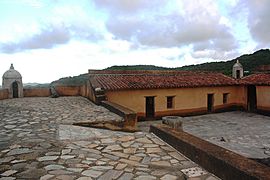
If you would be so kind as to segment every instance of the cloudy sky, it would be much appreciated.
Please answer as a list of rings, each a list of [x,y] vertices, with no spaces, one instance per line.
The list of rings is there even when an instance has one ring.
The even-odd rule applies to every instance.
[[[24,82],[34,82],[47,83],[62,77],[78,75],[84,73],[89,69],[100,69],[115,65],[151,64],[159,66],[174,67],[205,62],[227,60],[237,57],[242,54],[251,53],[262,48],[269,48],[270,42],[270,0],[264,0],[0,0],[0,74],[3,74],[13,62],[15,67],[22,75]]]

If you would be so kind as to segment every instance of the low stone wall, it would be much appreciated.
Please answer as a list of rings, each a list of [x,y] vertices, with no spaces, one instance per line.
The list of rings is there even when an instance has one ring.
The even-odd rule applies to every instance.
[[[55,86],[55,88],[59,96],[80,96],[81,94],[81,87],[79,86]]]
[[[106,101],[102,101],[101,104],[103,106],[109,110],[115,113],[124,118],[124,126],[136,127],[137,123],[137,116],[135,112],[127,108],[122,106],[115,103],[110,102]]]
[[[270,107],[266,107],[258,106],[257,107],[256,113],[262,114],[263,115],[270,116]]]
[[[56,86],[55,88],[59,96],[80,96],[87,97],[87,86],[85,85],[81,85],[83,86]],[[25,88],[23,89],[23,93],[24,97],[47,97],[51,96],[50,88],[39,88],[33,87],[31,88]],[[0,89],[0,100],[4,99],[8,99],[8,90],[6,89]]]
[[[87,86],[86,85],[82,85],[81,87],[80,85],[80,95],[84,97],[87,97]]]
[[[225,180],[238,179],[236,180],[270,179],[270,168],[231,151],[208,142],[192,135],[183,131],[177,131],[165,125],[151,125],[149,130],[179,151],[196,163],[203,167],[208,171]]]
[[[0,89],[0,100],[7,99],[9,98],[8,90],[6,89]]]
[[[50,90],[49,88],[26,88],[23,90],[24,96],[25,97],[49,97],[51,95]]]

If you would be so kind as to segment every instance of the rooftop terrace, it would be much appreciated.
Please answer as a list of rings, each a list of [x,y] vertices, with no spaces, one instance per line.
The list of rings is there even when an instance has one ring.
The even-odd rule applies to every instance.
[[[71,125],[75,122],[85,121],[100,122],[113,120],[122,122],[122,118],[110,112],[106,109],[100,106],[95,105],[86,99],[81,97],[61,97],[56,99],[48,98],[25,98],[1,100],[0,103],[0,179],[13,179],[17,178],[22,179],[77,179],[81,180],[88,179],[125,179],[186,179],[194,177],[198,179],[217,179],[216,177],[201,168],[154,135],[146,132],[126,133]]]

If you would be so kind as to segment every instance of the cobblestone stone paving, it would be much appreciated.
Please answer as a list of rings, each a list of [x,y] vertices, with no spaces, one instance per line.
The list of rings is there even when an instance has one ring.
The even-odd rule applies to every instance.
[[[250,158],[270,158],[270,117],[257,114],[237,111],[232,112],[220,113],[189,117],[182,118],[183,122],[183,127],[184,131],[188,132],[211,142],[218,145],[236,152]]]
[[[73,122],[86,121],[102,121],[111,120],[122,121],[120,117],[99,106],[96,106],[86,99],[81,97],[61,97],[56,99],[46,98],[26,98],[6,100],[0,101],[0,180],[25,179],[39,179],[43,180],[52,179],[61,179],[65,180],[74,179],[84,180],[95,179],[105,180],[114,179],[120,179],[124,180],[133,179],[159,179],[163,180],[184,179],[203,179],[212,180],[217,178],[207,172],[177,152],[165,143],[152,134],[144,132],[128,133],[75,126],[72,125]]]

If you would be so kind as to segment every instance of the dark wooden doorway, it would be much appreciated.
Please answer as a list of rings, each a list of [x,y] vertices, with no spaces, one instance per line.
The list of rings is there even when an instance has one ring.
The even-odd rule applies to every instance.
[[[240,79],[240,70],[236,70],[236,78],[239,79]]]
[[[146,119],[154,119],[155,115],[155,102],[154,98],[156,97],[152,96],[150,97],[144,97],[146,98],[146,102],[145,100],[146,104],[145,103],[146,110]]]
[[[16,81],[12,83],[12,86],[13,98],[18,98],[18,83]]]
[[[214,94],[208,94],[207,97],[207,108],[208,112],[212,112],[213,110],[214,98]]]
[[[248,111],[249,111],[253,112],[256,111],[257,107],[257,103],[256,92],[256,86],[252,85],[251,85],[247,87],[249,88],[247,90],[248,96],[247,103],[248,107]]]

